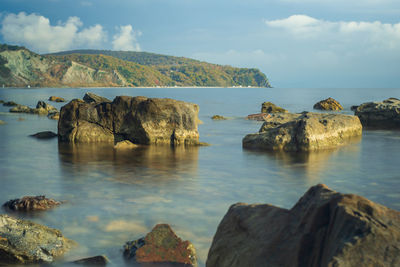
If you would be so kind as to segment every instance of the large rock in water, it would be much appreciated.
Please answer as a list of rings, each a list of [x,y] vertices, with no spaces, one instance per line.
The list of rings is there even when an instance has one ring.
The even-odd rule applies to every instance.
[[[65,238],[59,230],[48,228],[48,227],[31,222],[17,219],[4,215],[0,215],[0,265],[7,264],[23,264],[47,262],[52,262],[56,257],[60,256],[74,245],[74,242]]]
[[[395,98],[390,98],[381,102],[372,102],[364,103],[357,107],[355,111],[355,115],[359,117],[361,122],[363,126],[372,128],[385,129],[400,129],[400,100]]]
[[[325,110],[331,110],[336,111],[343,110],[343,108],[341,104],[336,100],[330,97],[328,99],[322,100],[316,103],[313,107],[314,109]]]
[[[278,106],[277,106],[271,102],[264,102],[263,104],[262,102],[261,113],[287,113],[289,112],[285,109]]]
[[[170,144],[174,145],[185,144],[199,144],[199,135],[197,127],[199,107],[195,104],[169,99],[140,97],[118,96],[111,102],[104,102],[100,103],[94,102],[88,103],[77,99],[73,100],[61,108],[58,128],[59,140],[69,142],[111,142],[124,140],[128,140],[137,144]]]
[[[168,224],[157,224],[145,237],[135,241],[127,242],[124,248],[124,254],[126,258],[134,258],[139,263],[148,263],[152,262],[165,263],[176,263],[185,264],[185,266],[197,266],[197,263],[195,249],[191,242],[187,241],[182,241],[174,232]]]
[[[261,132],[244,136],[242,143],[245,148],[272,150],[295,151],[310,151],[314,150],[332,148],[345,143],[351,138],[362,134],[362,126],[357,116],[334,114],[325,114],[304,112],[296,115],[291,114],[276,116],[271,116],[265,119],[266,121],[261,128]]]
[[[61,202],[56,201],[53,199],[46,198],[45,196],[26,196],[20,199],[14,199],[10,200],[3,204],[3,207],[15,211],[27,211],[46,210],[50,209],[61,204]]]
[[[240,203],[231,206],[218,227],[208,254],[206,267],[264,266],[273,267],[278,266],[331,267],[368,266],[400,266],[400,212],[382,206],[360,196],[335,192],[324,185],[317,185],[309,189],[293,208],[289,210],[266,204],[251,205]]]

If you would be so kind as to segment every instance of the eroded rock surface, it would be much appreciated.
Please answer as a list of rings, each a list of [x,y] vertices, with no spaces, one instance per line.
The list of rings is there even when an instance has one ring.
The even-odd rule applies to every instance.
[[[271,102],[264,102],[263,104],[262,102],[261,113],[286,113],[289,112],[285,109],[278,106],[277,106]]]
[[[88,92],[84,95],[83,100],[87,103],[99,103],[108,102],[112,102],[112,101],[104,97],[96,95],[96,94]]]
[[[145,237],[135,241],[127,242],[124,248],[124,256],[130,259],[134,259],[139,263],[145,263],[152,262],[179,263],[191,266],[197,266],[197,263],[195,249],[192,243],[188,241],[182,241],[174,232],[168,224],[158,224]]]
[[[56,201],[53,199],[46,198],[45,196],[26,196],[22,198],[10,200],[3,204],[3,208],[4,207],[11,210],[18,211],[24,211],[45,210],[50,209],[61,204],[60,202]]]
[[[54,229],[28,221],[16,219],[6,215],[0,215],[0,265],[5,264],[23,264],[47,262],[52,262],[56,257],[60,256],[74,245],[73,241],[66,239],[59,230]]]
[[[400,100],[396,98],[390,98],[380,102],[372,102],[364,103],[357,107],[355,111],[355,115],[359,117],[361,122],[363,126],[371,128],[384,129],[400,129]]]
[[[78,99],[73,100],[61,108],[58,128],[59,140],[67,142],[115,142],[124,140],[128,140],[136,144],[144,144],[199,145],[199,135],[197,127],[199,109],[197,105],[190,103],[169,99],[121,96],[117,96],[112,102],[104,102],[100,103],[92,102],[88,103]]]
[[[327,114],[304,112],[300,114],[293,114],[285,116],[271,116],[270,122],[266,117],[266,121],[261,128],[259,133],[251,134],[244,137],[242,142],[244,148],[272,150],[295,151],[310,151],[314,150],[332,148],[345,143],[353,137],[362,135],[362,126],[357,116],[334,114]]]
[[[388,208],[375,203],[363,197],[351,194],[342,194],[332,190],[324,185],[318,185],[310,188],[294,207],[289,210],[266,204],[259,204],[251,205],[240,203],[232,205],[219,225],[208,254],[206,267],[266,266],[271,267],[280,266],[289,267],[296,266],[319,267],[379,266],[391,267],[400,266],[400,212]]]
[[[336,100],[330,97],[328,99],[322,100],[316,103],[313,107],[314,109],[323,110],[329,110],[336,111],[343,110],[343,108],[341,104]]]

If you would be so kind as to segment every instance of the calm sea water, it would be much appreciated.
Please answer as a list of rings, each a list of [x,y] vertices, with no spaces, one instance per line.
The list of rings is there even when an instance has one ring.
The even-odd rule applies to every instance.
[[[118,95],[158,97],[167,97],[199,104],[200,108],[199,118],[204,122],[199,126],[200,140],[213,146],[191,148],[143,147],[127,152],[114,151],[110,146],[84,145],[77,146],[59,145],[57,140],[37,140],[27,136],[45,130],[57,131],[57,122],[41,116],[8,113],[9,107],[0,106],[0,119],[8,123],[0,126],[0,203],[27,195],[41,195],[65,201],[63,205],[50,211],[32,214],[12,214],[61,230],[65,236],[78,242],[80,246],[66,255],[64,261],[101,254],[107,255],[115,266],[125,265],[121,253],[124,242],[144,236],[157,223],[169,223],[181,238],[191,240],[197,249],[200,266],[204,266],[208,250],[217,227],[230,205],[237,202],[268,203],[287,208],[291,208],[310,186],[320,183],[326,184],[333,189],[345,193],[356,193],[394,209],[400,210],[400,131],[364,131],[361,139],[337,149],[306,154],[256,152],[242,149],[241,139],[247,134],[258,131],[262,123],[243,119],[246,115],[259,112],[263,101],[270,101],[293,112],[311,111],[313,104],[330,96],[341,102],[345,109],[342,113],[351,114],[350,107],[368,101],[380,101],[389,97],[400,97],[400,89],[303,89],[229,88],[161,88],[51,89],[0,89],[0,98],[35,107],[38,100],[46,100],[51,95],[61,96],[67,99],[82,98],[85,92],[92,92],[112,99]],[[231,118],[225,121],[212,121],[211,116],[217,114]],[[51,103],[59,109],[64,103]]]

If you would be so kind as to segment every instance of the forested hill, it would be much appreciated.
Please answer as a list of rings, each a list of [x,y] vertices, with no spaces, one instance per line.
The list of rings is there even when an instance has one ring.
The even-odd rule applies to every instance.
[[[127,86],[142,87],[165,86],[178,86],[182,87],[189,86],[213,86],[224,87],[239,86],[270,87],[267,77],[257,69],[238,68],[218,65],[181,57],[166,56],[143,52],[124,52],[101,50],[77,50],[44,55],[37,54],[23,47],[0,44],[0,83],[8,87],[32,86],[41,87],[50,86],[54,87]]]

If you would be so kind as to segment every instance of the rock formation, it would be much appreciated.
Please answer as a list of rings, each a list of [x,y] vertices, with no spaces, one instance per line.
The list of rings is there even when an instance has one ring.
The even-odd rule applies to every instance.
[[[90,258],[85,258],[71,262],[74,264],[80,265],[83,266],[105,266],[110,262],[108,258],[107,257],[103,255],[98,255],[100,256],[88,257]]]
[[[400,266],[400,212],[382,206],[360,196],[335,192],[324,185],[318,185],[310,188],[294,207],[289,210],[266,204],[259,204],[251,205],[240,203],[231,206],[219,225],[208,254],[207,267],[265,266],[272,267],[287,267],[298,266],[317,267],[378,266]]]
[[[43,210],[47,210],[52,208],[61,204],[60,202],[56,201],[53,199],[49,199],[44,196],[26,196],[22,198],[10,200],[3,204],[3,207],[15,211],[28,211]]]
[[[291,114],[286,116],[282,115],[282,119],[275,116],[271,116],[271,123],[267,117],[266,121],[261,128],[261,132],[245,136],[242,142],[244,147],[248,148],[270,150],[299,151],[310,151],[314,150],[332,148],[344,143],[353,137],[362,135],[362,127],[358,117],[349,115],[327,114],[304,112],[296,115]]]
[[[176,263],[185,264],[185,266],[197,266],[196,254],[194,246],[188,241],[182,241],[174,232],[168,224],[158,224],[145,237],[135,241],[127,242],[124,248],[124,256],[129,259],[134,259],[139,263],[148,263],[152,262],[165,263]]]
[[[329,97],[328,99],[322,100],[316,103],[313,107],[314,109],[325,110],[331,110],[336,111],[343,110],[343,108],[341,104],[333,98]]]
[[[219,115],[214,115],[210,118],[213,120],[227,120],[227,118],[223,116]]]
[[[363,126],[371,128],[384,129],[400,129],[400,100],[395,98],[390,98],[380,102],[370,102],[361,104],[355,111],[355,115],[359,117],[361,122]]]
[[[261,113],[288,113],[288,111],[287,110],[280,107],[270,102],[264,102],[263,104],[262,102]]]
[[[48,227],[31,222],[17,219],[4,215],[0,215],[0,265],[13,264],[26,264],[33,263],[52,262],[56,257],[60,256],[74,245],[74,242],[65,238],[59,230],[48,228]]]
[[[50,101],[57,102],[65,102],[65,99],[61,97],[54,96],[50,96],[48,100]]]
[[[98,103],[94,102],[88,103],[77,99],[73,100],[61,108],[58,128],[59,140],[67,142],[116,142],[124,140],[128,140],[136,144],[146,144],[199,145],[199,136],[197,126],[199,109],[197,105],[177,100],[141,97],[118,96],[111,102],[106,102]]]
[[[7,123],[1,120],[0,121],[0,125],[6,124]]]
[[[112,101],[104,97],[96,95],[96,94],[89,92],[84,95],[83,100],[87,103],[99,103],[108,102],[112,102]]]
[[[57,137],[57,134],[51,131],[42,131],[44,132],[39,132],[35,134],[29,135],[32,137],[39,139],[49,139]]]
[[[138,145],[134,144],[128,140],[124,140],[122,141],[121,141],[115,144],[114,147],[115,149],[119,150],[132,149],[138,147]]]
[[[58,111],[55,107],[43,101],[38,101],[36,108],[31,108],[25,105],[20,105],[18,104],[9,110],[9,112],[16,113],[26,113],[31,114],[48,115],[49,113],[54,114],[52,113],[57,113]]]

